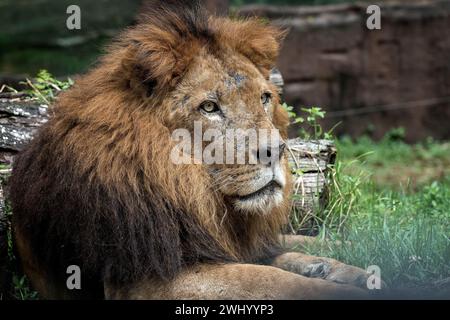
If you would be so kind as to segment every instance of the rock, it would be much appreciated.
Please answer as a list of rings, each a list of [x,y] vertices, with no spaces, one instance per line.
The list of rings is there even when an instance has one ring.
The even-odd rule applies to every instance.
[[[278,64],[285,81],[284,100],[299,109],[305,106],[320,106],[329,113],[323,123],[327,130],[342,121],[335,131],[336,134],[350,134],[354,136],[369,133],[374,138],[380,138],[390,129],[401,126],[406,128],[406,140],[410,142],[421,140],[429,136],[439,139],[450,139],[448,124],[450,117],[450,66],[449,62],[450,39],[444,30],[450,30],[450,1],[446,0],[381,3],[381,30],[368,30],[365,23],[368,16],[366,12],[367,4],[362,3],[325,6],[276,6],[252,5],[241,8],[239,14],[245,16],[257,15],[271,19],[277,24],[290,30],[282,49]],[[290,132],[295,135],[294,127]],[[368,127],[374,128],[369,132]]]

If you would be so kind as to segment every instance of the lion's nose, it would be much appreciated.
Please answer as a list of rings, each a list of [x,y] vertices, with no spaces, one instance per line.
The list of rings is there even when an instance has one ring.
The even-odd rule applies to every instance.
[[[272,164],[272,161],[279,160],[280,160],[286,147],[286,145],[283,141],[279,141],[281,142],[276,146],[275,147],[270,144],[267,144],[260,146],[256,153],[256,156],[259,164],[260,163],[270,165]]]

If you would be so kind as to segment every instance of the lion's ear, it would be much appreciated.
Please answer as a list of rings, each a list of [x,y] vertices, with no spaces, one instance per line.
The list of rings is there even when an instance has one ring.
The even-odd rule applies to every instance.
[[[233,21],[226,19],[218,19],[215,24],[224,43],[230,43],[234,49],[242,54],[255,64],[268,80],[270,74],[270,70],[275,66],[276,62],[282,42],[288,31],[266,23],[260,19],[252,18],[250,19]]]
[[[208,28],[208,15],[200,6],[198,1],[184,0],[169,0],[167,1],[148,1],[144,11],[140,14],[138,26],[127,31],[122,37],[128,48],[127,58],[125,62],[127,70],[133,70],[138,71],[131,75],[143,82],[155,85],[155,90],[173,88],[184,73],[192,60],[198,53],[203,42],[207,41],[210,36]]]
[[[143,85],[146,89],[149,96],[155,90],[169,89],[173,88],[185,71],[190,62],[194,56],[195,44],[192,42],[188,45],[179,39],[175,40],[173,36],[168,33],[162,38],[157,38],[153,36],[151,40],[141,39],[137,40],[133,39],[128,47],[128,53],[122,63],[123,68],[128,71],[125,75],[131,83]]]

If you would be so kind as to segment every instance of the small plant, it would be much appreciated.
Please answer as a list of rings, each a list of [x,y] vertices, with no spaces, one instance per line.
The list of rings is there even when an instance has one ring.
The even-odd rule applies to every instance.
[[[285,109],[288,114],[289,118],[295,118],[297,116],[294,110],[293,106],[290,106],[286,103],[284,103],[280,106]]]
[[[13,296],[15,299],[22,300],[37,300],[38,298],[38,294],[30,288],[29,282],[26,276],[20,276],[16,274],[13,275],[12,283],[14,288],[13,292]]]
[[[57,94],[61,92],[70,88],[74,83],[72,79],[68,78],[67,81],[62,81],[58,80],[51,75],[47,70],[41,70],[34,79],[33,81],[27,79],[26,84],[31,88],[26,92],[43,103],[50,104],[52,100],[56,98]]]
[[[288,112],[288,116],[293,120],[293,124],[304,124],[304,126],[300,129],[299,134],[300,137],[307,140],[313,139],[315,140],[322,139],[331,140],[333,135],[331,133],[333,129],[327,132],[325,132],[319,122],[320,119],[324,119],[326,112],[319,107],[300,108],[305,115],[304,116],[296,114],[293,107],[285,103],[281,106]]]
[[[402,141],[405,139],[406,133],[405,129],[402,127],[397,127],[399,128],[394,128],[388,131],[385,135],[384,139],[390,141]]]

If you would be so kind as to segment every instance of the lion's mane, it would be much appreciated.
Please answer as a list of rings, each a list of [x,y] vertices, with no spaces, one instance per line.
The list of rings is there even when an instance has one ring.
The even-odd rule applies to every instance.
[[[219,195],[211,189],[210,177],[201,165],[173,165],[169,159],[171,147],[169,127],[183,124],[166,123],[165,111],[157,106],[174,88],[200,47],[207,46],[210,52],[220,57],[224,48],[230,48],[251,61],[267,76],[277,56],[280,30],[253,19],[242,21],[208,17],[194,1],[154,1],[142,16],[138,25],[127,30],[119,37],[94,69],[77,80],[75,86],[60,96],[48,123],[44,125],[34,139],[16,159],[10,186],[14,228],[26,239],[38,264],[47,270],[50,277],[64,276],[67,265],[75,264],[99,283],[106,279],[114,284],[136,281],[146,276],[170,279],[184,267],[200,261],[211,262],[241,261],[252,262],[269,255],[276,246],[277,235],[286,219],[288,203],[265,215],[244,215],[233,212]],[[275,116],[275,124],[285,132],[287,122],[286,116],[279,110]]]

